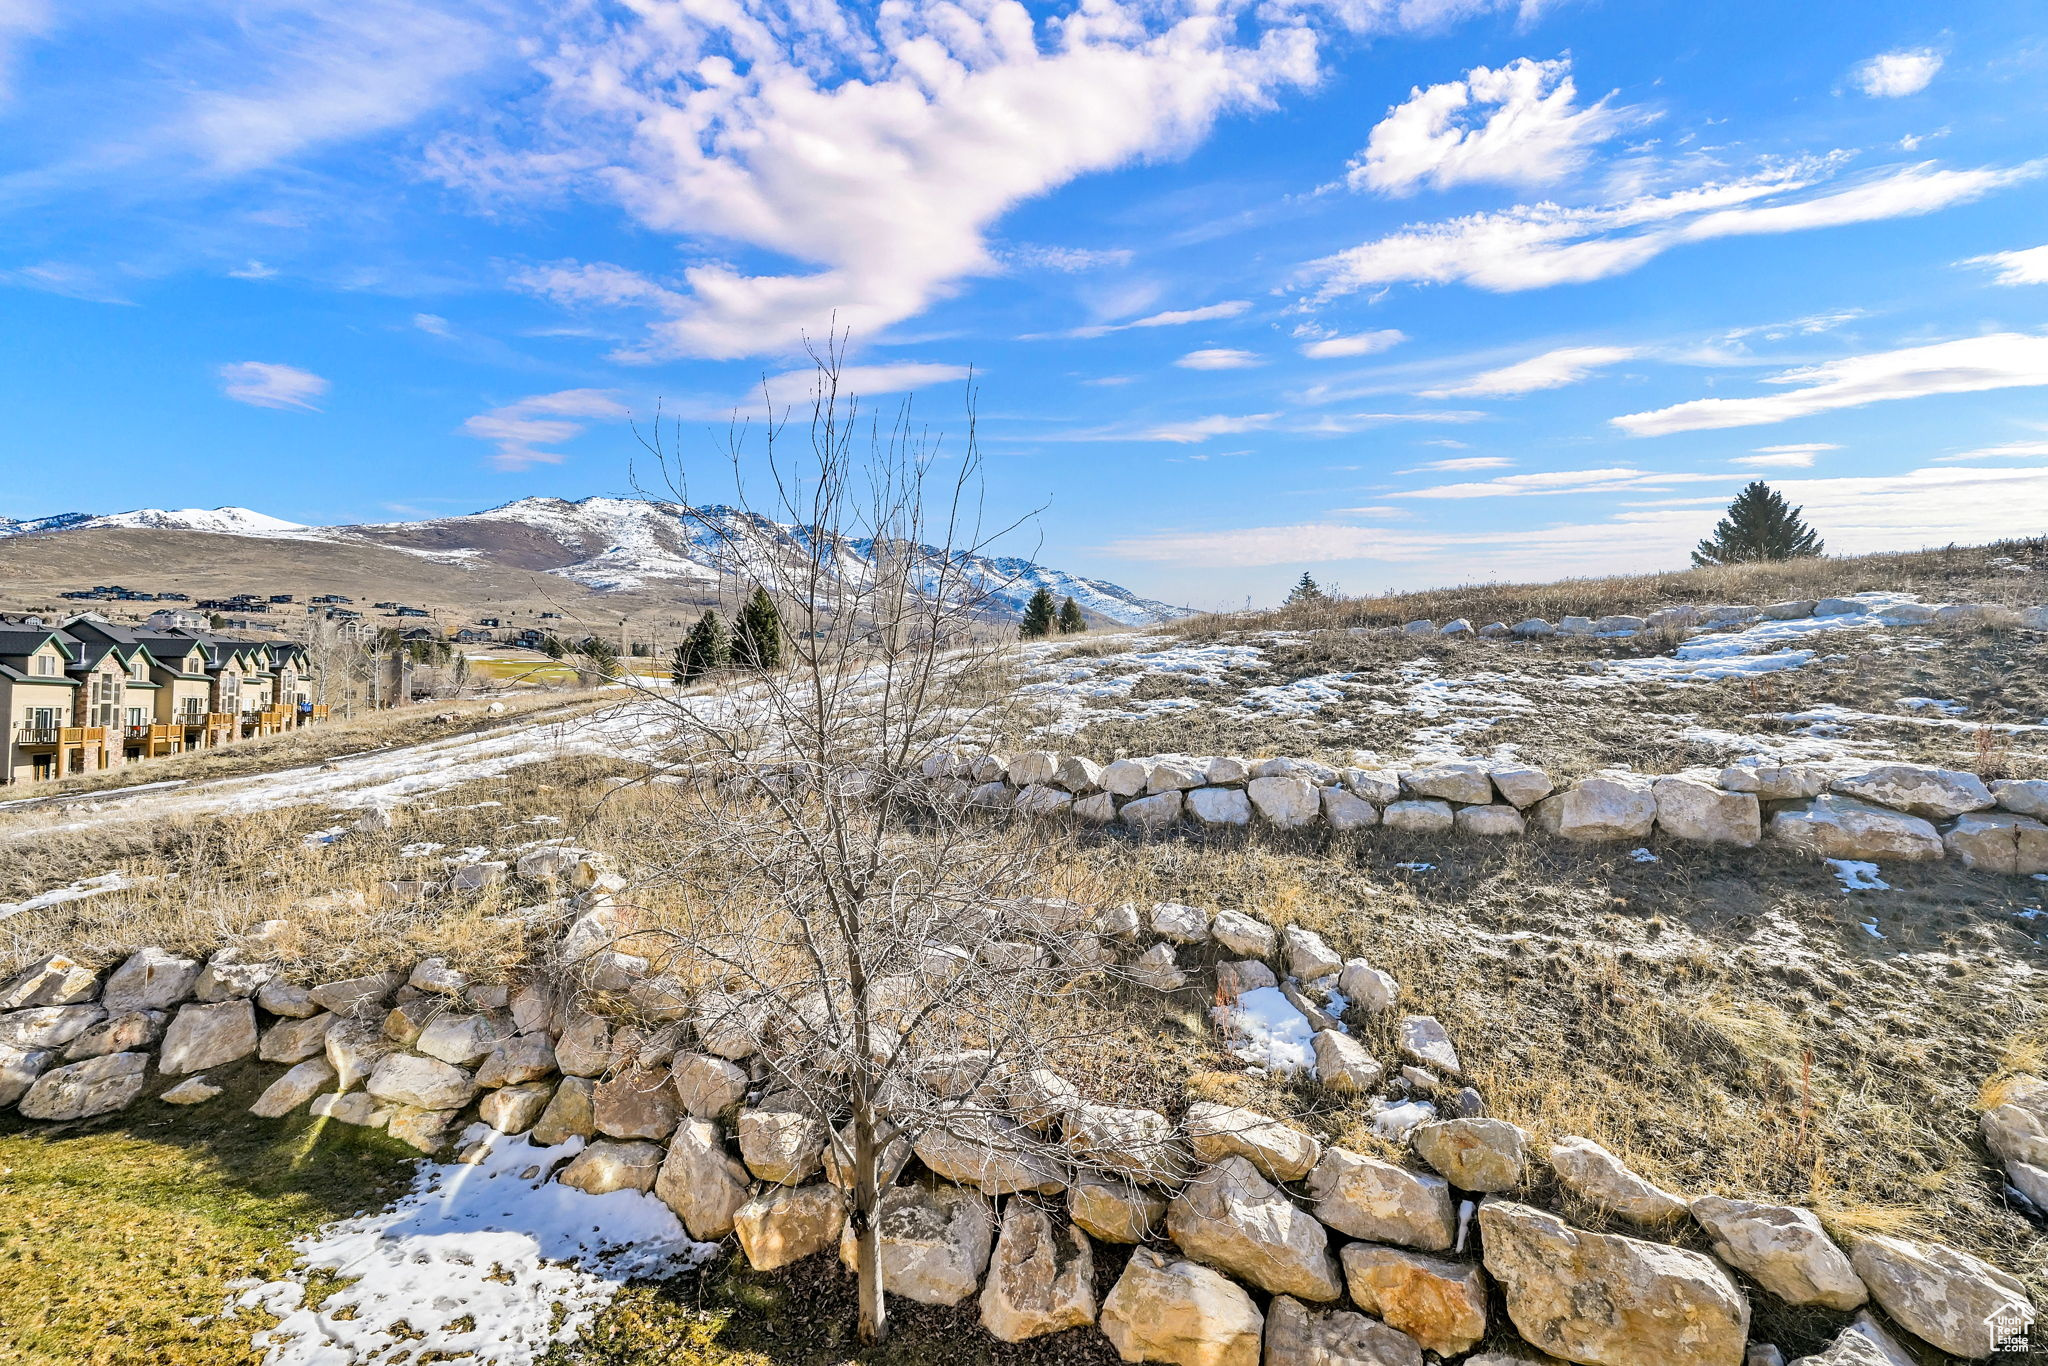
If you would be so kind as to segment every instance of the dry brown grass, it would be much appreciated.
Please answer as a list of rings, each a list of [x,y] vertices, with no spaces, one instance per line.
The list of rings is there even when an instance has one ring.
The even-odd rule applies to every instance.
[[[2040,604],[2048,594],[2048,537],[1972,546],[1852,557],[1837,557],[1526,584],[1473,584],[1360,598],[1334,599],[1253,613],[1204,615],[1169,628],[1204,639],[1234,630],[1316,630],[1358,626],[1396,626],[1413,619],[1449,620],[1463,616],[1477,626],[1496,621],[1508,624],[1534,616],[1555,620],[1567,615],[1641,614],[1673,604],[1765,603],[1873,591],[1915,592],[1930,601],[1979,601],[2016,607]],[[1993,570],[1988,561],[2006,557],[2030,569],[2028,573]]]

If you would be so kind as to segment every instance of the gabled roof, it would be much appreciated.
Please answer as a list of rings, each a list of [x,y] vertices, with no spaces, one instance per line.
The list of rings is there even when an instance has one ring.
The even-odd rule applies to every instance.
[[[0,627],[0,657],[24,657],[34,654],[47,642],[56,640],[68,660],[75,655],[75,640],[56,628]]]

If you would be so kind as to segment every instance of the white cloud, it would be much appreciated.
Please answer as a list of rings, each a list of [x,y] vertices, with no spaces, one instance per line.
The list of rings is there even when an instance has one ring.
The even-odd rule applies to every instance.
[[[585,388],[532,396],[466,419],[461,430],[466,434],[497,446],[490,463],[500,470],[520,470],[537,463],[560,463],[563,453],[544,448],[559,445],[581,434],[588,424],[581,419],[622,419],[630,413],[609,391]]]
[[[1559,348],[1517,363],[1481,373],[1454,385],[1421,391],[1422,397],[1505,397],[1561,387],[1579,382],[1599,370],[1632,358],[1638,354],[1633,348],[1591,346]]]
[[[1211,305],[1189,309],[1163,311],[1123,323],[1089,325],[1054,334],[1042,334],[1069,338],[1088,339],[1133,329],[1146,329],[1234,318],[1248,311],[1251,305],[1249,300],[1231,300]]]
[[[1977,460],[1996,459],[2028,459],[2048,457],[2048,441],[2006,443],[1995,446],[1974,449],[1952,454],[1934,457],[1935,463],[1964,463]]]
[[[1229,348],[1206,348],[1190,352],[1177,359],[1174,363],[1177,367],[1198,370],[1224,370],[1254,367],[1263,363],[1260,357],[1253,352]]]
[[[1076,273],[1129,264],[1134,254],[1128,249],[1091,249],[1027,244],[1013,248],[1007,253],[1008,259],[1020,266],[1066,273]]]
[[[1301,355],[1313,359],[1347,358],[1373,354],[1390,348],[1407,340],[1406,335],[1397,329],[1382,329],[1358,334],[1330,336],[1305,343],[1300,347]]]
[[[1513,577],[1524,580],[1681,567],[1690,548],[1721,514],[1721,500],[1679,500],[1685,505],[1627,507],[1605,520],[1487,530],[1446,530],[1361,526],[1333,522],[1164,533],[1126,538],[1103,549],[1117,558],[1190,568],[1259,566],[1364,561],[1413,567],[1406,579],[1418,583]],[[1778,480],[1774,484],[1825,536],[1830,553],[1853,555],[2039,534],[2039,508],[2048,505],[2048,468],[1994,469],[1924,468],[1893,476]]]
[[[2009,286],[2048,284],[2048,244],[2040,247],[1996,253],[1967,259],[1960,264],[1988,268],[1996,271],[1995,283]]]
[[[447,338],[453,336],[453,330],[447,319],[439,315],[421,312],[413,315],[411,321],[415,328],[432,336]]]
[[[251,259],[239,268],[230,269],[225,273],[231,278],[253,281],[258,281],[273,278],[279,273],[276,269],[267,265],[259,260]]]
[[[1876,98],[1890,98],[1912,95],[1925,89],[1944,64],[1942,55],[1931,49],[1896,51],[1875,56],[1858,65],[1850,78],[1864,94]]]
[[[744,244],[788,263],[762,267],[701,258],[681,271],[683,299],[649,326],[648,355],[726,358],[786,350],[803,331],[822,336],[835,322],[864,338],[920,312],[968,277],[1001,269],[986,234],[1008,209],[1082,176],[1188,150],[1228,111],[1268,106],[1277,90],[1309,84],[1318,76],[1315,32],[1300,22],[1262,23],[1243,11],[1226,20],[1208,7],[1093,3],[1040,19],[1017,0],[972,5],[659,5],[595,8],[540,65],[550,81],[545,117],[522,121],[560,136],[534,155],[577,153],[598,168],[586,183],[618,197],[642,224],[659,232]],[[440,161],[444,174],[463,180],[472,155],[453,147]]]
[[[1552,471],[1503,476],[1487,481],[1436,486],[1389,495],[1402,498],[1441,500],[1458,500],[1499,497],[1521,497],[1613,492],[1641,488],[1654,488],[1683,483],[1723,481],[1737,476],[1709,473],[1656,473],[1625,467],[1584,470]]]
[[[1235,434],[1268,428],[1278,419],[1278,414],[1267,413],[1238,416],[1218,415],[1159,425],[1146,429],[1130,439],[1181,444],[1197,444],[1218,435]]]
[[[1794,387],[1785,392],[1748,398],[1703,399],[1611,419],[1613,425],[1633,436],[1646,436],[1767,424],[1876,402],[1933,395],[2048,385],[2048,335],[2001,333],[1842,359],[1781,373],[1768,382]]]
[[[1513,467],[1514,461],[1503,457],[1458,457],[1429,462],[1399,473],[1440,472],[1462,472]]]
[[[322,397],[331,388],[328,380],[305,370],[282,364],[248,361],[223,364],[218,369],[225,396],[236,401],[262,407],[318,411],[312,400]]]
[[[4,104],[12,95],[13,73],[21,52],[34,39],[46,33],[55,25],[55,10],[48,0],[0,0],[0,104]]]
[[[1757,448],[1754,454],[1732,458],[1729,463],[1746,468],[1803,468],[1812,466],[1817,454],[1840,449],[1837,443],[1798,443]]]
[[[1366,149],[1351,162],[1346,179],[1351,188],[1406,195],[1425,183],[1437,188],[1482,181],[1543,185],[1559,181],[1583,166],[1592,147],[1642,119],[1639,111],[1611,106],[1611,95],[1586,108],[1577,107],[1569,56],[1541,62],[1522,57],[1498,69],[1475,67],[1461,80],[1411,90],[1410,97],[1371,130]]]
[[[1310,303],[1396,283],[1461,283],[1501,293],[1595,280],[1626,273],[1683,244],[1727,237],[1790,232],[1924,214],[1971,200],[2039,173],[2040,165],[1948,171],[1929,163],[1895,168],[1851,186],[1814,193],[1839,164],[1839,158],[1801,160],[1734,180],[1592,207],[1566,207],[1546,202],[1412,226],[1309,264],[1301,274],[1314,285]]]

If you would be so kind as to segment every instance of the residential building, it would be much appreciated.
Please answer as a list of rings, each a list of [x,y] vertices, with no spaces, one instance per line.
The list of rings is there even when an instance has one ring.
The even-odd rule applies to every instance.
[[[326,708],[313,705],[309,655],[297,642],[241,639],[185,626],[120,626],[88,612],[54,627],[38,618],[0,618],[0,783],[21,783],[94,772],[131,762],[231,742],[325,719]]]

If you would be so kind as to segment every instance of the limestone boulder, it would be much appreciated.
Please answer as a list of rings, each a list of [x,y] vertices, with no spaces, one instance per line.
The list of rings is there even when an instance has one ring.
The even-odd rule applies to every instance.
[[[593,1123],[596,1131],[614,1138],[664,1140],[676,1127],[679,1107],[667,1066],[642,1064],[621,1070],[597,1083],[593,1093]]]
[[[1188,792],[1185,798],[1185,808],[1188,814],[1203,825],[1213,827],[1242,827],[1250,824],[1253,802],[1243,789],[1231,787],[1201,787]]]
[[[1546,798],[1534,807],[1539,827],[1552,834],[1576,841],[1644,840],[1651,832],[1657,815],[1656,799],[1649,781],[1636,775],[1596,775],[1565,791]]]
[[[140,1052],[116,1052],[44,1071],[34,1080],[18,1103],[18,1114],[27,1119],[60,1122],[95,1117],[125,1108],[139,1097],[144,1087],[148,1058]]]
[[[1403,1017],[1398,1027],[1398,1039],[1402,1053],[1416,1064],[1457,1076],[1462,1074],[1462,1065],[1455,1048],[1442,1024],[1434,1016],[1410,1015]]]
[[[1526,809],[1550,794],[1555,788],[1554,782],[1546,772],[1532,766],[1516,763],[1496,763],[1489,768],[1489,776],[1495,788],[1506,802],[1518,809]]]
[[[1210,936],[1227,951],[1247,959],[1265,959],[1271,957],[1277,948],[1278,936],[1273,927],[1253,916],[1236,910],[1225,910],[1217,913],[1209,927]]]
[[[1072,1222],[1092,1236],[1107,1242],[1125,1244],[1144,1242],[1164,1216],[1167,1203],[1165,1197],[1133,1183],[1084,1176],[1075,1180],[1067,1192],[1067,1209]]]
[[[1724,1269],[1703,1254],[1635,1239],[1574,1229],[1556,1216],[1522,1205],[1491,1198],[1482,1204],[1478,1216],[1485,1269],[1502,1290],[1508,1315],[1524,1339],[1543,1350],[1585,1366],[1737,1366],[1743,1359],[1749,1320],[1749,1303]]]
[[[737,1109],[746,1097],[749,1081],[747,1073],[732,1062],[703,1053],[678,1053],[671,1062],[671,1071],[676,1091],[685,1112],[693,1117],[703,1119],[722,1119]]]
[[[1494,1118],[1458,1118],[1420,1125],[1410,1135],[1417,1153],[1435,1170],[1460,1190],[1489,1193],[1513,1190],[1523,1185],[1527,1135],[1516,1125]]]
[[[1798,1358],[1791,1366],[1917,1366],[1914,1357],[1866,1311],[1854,1323],[1843,1329],[1825,1349],[1813,1355]],[[1755,1366],[1754,1356],[1748,1366]],[[1783,1356],[1777,1359],[1782,1366]]]
[[[1978,775],[1926,765],[1906,764],[1885,764],[1835,777],[1829,787],[1838,794],[1933,820],[1947,820],[1966,813],[1988,809],[1997,803],[1991,791]]]
[[[459,1109],[475,1097],[477,1088],[470,1073],[442,1061],[408,1053],[394,1052],[380,1059],[365,1085],[368,1093],[379,1100],[425,1110]]]
[[[990,1199],[976,1191],[941,1182],[891,1187],[883,1193],[875,1218],[882,1282],[887,1292],[925,1304],[954,1305],[975,1293],[989,1260],[994,1239],[994,1221]],[[842,1228],[839,1247],[842,1263],[851,1271],[858,1270],[857,1243],[850,1223]]]
[[[327,1011],[304,1019],[283,1018],[262,1032],[258,1047],[258,1059],[268,1062],[294,1063],[323,1054],[327,1032],[339,1019]]]
[[[556,1176],[560,1184],[594,1195],[600,1195],[620,1190],[647,1191],[652,1189],[665,1156],[661,1146],[653,1143],[597,1141],[584,1148]]]
[[[1105,766],[1099,779],[1104,792],[1119,797],[1134,797],[1144,793],[1149,783],[1150,769],[1144,761],[1135,759],[1119,759]]]
[[[1768,825],[1770,839],[1824,858],[1878,861],[1926,861],[1942,859],[1946,850],[1936,828],[1923,818],[1839,795],[1825,794],[1805,804],[1776,812]]]
[[[59,1061],[58,1052],[47,1049],[24,1049],[0,1045],[0,1108],[16,1104],[37,1078]]]
[[[829,1138],[826,1127],[813,1116],[792,1109],[764,1108],[741,1110],[736,1126],[741,1156],[749,1170],[760,1180],[788,1186],[798,1186],[822,1170],[822,1157]],[[598,1091],[601,1098],[606,1084],[600,1084]]]
[[[1339,978],[1338,991],[1355,1006],[1373,1014],[1392,1009],[1398,997],[1398,985],[1392,975],[1375,967],[1363,957],[1346,960]]]
[[[143,1010],[167,1010],[189,999],[201,971],[199,961],[155,947],[148,947],[134,953],[109,975],[100,995],[100,1002],[109,1013]]]
[[[1321,806],[1318,788],[1304,777],[1257,777],[1248,783],[1245,790],[1253,807],[1262,818],[1279,828],[1297,828],[1313,824],[1320,814]]]
[[[1178,790],[1127,801],[1118,811],[1118,821],[1136,830],[1148,833],[1168,829],[1180,820],[1183,807],[1183,796]]]
[[[65,1006],[30,1007],[0,1016],[0,1046],[21,1049],[60,1048],[78,1038],[90,1028],[108,1016],[108,1012],[96,1002]]]
[[[1404,785],[1411,792],[1423,798],[1434,798],[1467,805],[1485,805],[1493,802],[1495,794],[1489,771],[1485,765],[1468,762],[1452,762],[1409,771],[1403,775]]]
[[[1179,756],[1154,759],[1148,771],[1147,792],[1153,794],[1185,791],[1207,783],[1207,762]]]
[[[1092,795],[1077,799],[1070,810],[1077,821],[1092,825],[1106,825],[1115,820],[1117,812],[1115,798],[1107,792],[1099,792]]]
[[[1292,1203],[1245,1158],[1232,1156],[1195,1173],[1168,1206],[1167,1229],[1174,1242],[1187,1254],[1266,1291],[1324,1303],[1341,1297],[1342,1285],[1322,1224]]]
[[[1422,1366],[1421,1347],[1408,1335],[1388,1324],[1349,1310],[1316,1310],[1287,1295],[1273,1299],[1266,1318],[1263,1366]]]
[[[1385,1075],[1384,1066],[1353,1037],[1335,1030],[1322,1030],[1312,1035],[1311,1044],[1317,1077],[1327,1087],[1341,1092],[1369,1093],[1377,1089]]]
[[[1966,1253],[1937,1244],[1869,1234],[1855,1241],[1850,1253],[1851,1264],[1879,1306],[1903,1329],[1943,1352],[1973,1360],[1990,1356],[2001,1339],[2032,1320],[2033,1308],[2023,1282]]]
[[[1229,1279],[1195,1262],[1171,1259],[1149,1248],[1138,1248],[1102,1304],[1100,1328],[1125,1361],[1164,1363],[1168,1366],[1260,1366],[1264,1318],[1248,1294]]]
[[[1179,966],[1173,946],[1168,943],[1159,943],[1150,947],[1135,960],[1127,970],[1128,978],[1137,985],[1161,992],[1177,991],[1187,984],[1187,974]]]
[[[1316,1217],[1330,1227],[1351,1237],[1430,1251],[1447,1251],[1455,1242],[1455,1214],[1449,1184],[1440,1175],[1417,1173],[1373,1157],[1329,1146],[1306,1182]]]
[[[532,1081],[507,1085],[486,1092],[479,1103],[479,1118],[494,1131],[507,1134],[520,1134],[529,1131],[545,1111],[555,1089],[553,1082]]]
[[[542,1147],[554,1147],[572,1139],[587,1138],[594,1132],[592,1095],[595,1084],[585,1077],[563,1077],[557,1085],[554,1093],[531,1130],[531,1141]]]
[[[1271,1117],[1243,1108],[1211,1102],[1198,1102],[1190,1106],[1183,1121],[1193,1154],[1197,1160],[1212,1165],[1234,1155],[1248,1160],[1263,1174],[1274,1181],[1289,1182],[1306,1178],[1321,1156],[1321,1142]]]
[[[914,1140],[917,1159],[938,1176],[994,1196],[1028,1191],[1054,1195],[1065,1189],[1066,1177],[1044,1145],[1026,1129],[981,1111],[969,1104],[945,1111]]]
[[[1762,838],[1761,807],[1754,794],[1727,791],[1709,781],[1679,776],[1658,778],[1653,786],[1657,828],[1669,837],[1694,842],[1754,847]]]
[[[676,1128],[652,1190],[676,1214],[691,1237],[703,1241],[716,1241],[734,1232],[736,1214],[750,1199],[751,1182],[747,1169],[727,1152],[717,1123],[705,1118],[684,1118]]]
[[[1433,799],[1406,799],[1388,803],[1381,815],[1381,823],[1386,828],[1420,834],[1441,834],[1453,830],[1455,822],[1451,806],[1444,801]]]
[[[1746,1274],[1777,1298],[1791,1305],[1813,1305],[1836,1310],[1851,1310],[1863,1305],[1869,1294],[1846,1254],[1829,1238],[1815,1215],[1808,1209],[1708,1196],[1693,1200],[1690,1213],[1709,1234],[1716,1257]]]
[[[456,1066],[474,1068],[487,1059],[500,1044],[513,1035],[510,1018],[442,1011],[428,1021],[411,1046],[417,1051]]]
[[[772,1185],[733,1212],[734,1231],[750,1265],[757,1271],[770,1271],[836,1247],[845,1223],[845,1206],[840,1192],[828,1184],[818,1183],[797,1187]]]
[[[170,1017],[165,1011],[135,1011],[101,1018],[84,1030],[64,1048],[64,1061],[77,1061],[113,1052],[148,1049],[162,1038]]]
[[[0,986],[0,1012],[39,1006],[62,1006],[90,1002],[98,994],[98,973],[90,967],[63,954],[48,954],[32,963]]]
[[[1948,852],[1972,869],[2011,875],[2030,875],[2048,872],[2048,824],[2027,816],[2004,812],[1969,813],[1956,819],[1942,838]]]
[[[2048,778],[2032,779],[2006,779],[1993,781],[1989,786],[2000,807],[2014,813],[2048,819]]]
[[[1568,1137],[1548,1149],[1548,1162],[1562,1185],[1598,1209],[1646,1226],[1662,1226],[1678,1222],[1688,1213],[1688,1203],[1632,1171],[1618,1157],[1594,1141],[1581,1137]]]
[[[2048,1166],[2048,1105],[2036,1108],[2008,1101],[1985,1111],[1980,1117],[1980,1128],[1989,1149],[2004,1162]]]
[[[345,1018],[336,1021],[326,1032],[322,1041],[323,1053],[337,1073],[337,1089],[344,1091],[363,1084],[383,1057],[391,1051],[391,1046],[375,1023],[368,1020]]]
[[[207,962],[194,983],[193,994],[197,1000],[210,1003],[253,997],[280,970],[278,965],[261,955],[238,947],[231,946],[218,952]]]
[[[1752,794],[1764,801],[1806,800],[1826,792],[1831,775],[1823,768],[1807,765],[1785,765],[1745,762],[1723,768],[1718,777],[1719,785],[1728,791]]]
[[[1015,1198],[1007,1203],[979,1302],[981,1323],[991,1335],[1004,1342],[1019,1342],[1095,1322],[1096,1313],[1092,1245],[1085,1234],[1026,1201]]]
[[[1454,829],[1459,834],[1472,837],[1493,838],[1520,836],[1525,833],[1526,823],[1522,813],[1512,805],[1502,804],[1461,807],[1454,812]]]
[[[1153,1184],[1171,1184],[1184,1173],[1187,1155],[1170,1119],[1151,1109],[1084,1104],[1069,1111],[1063,1118],[1062,1140],[1079,1161],[1098,1170]]]
[[[1177,903],[1160,903],[1152,907],[1150,919],[1153,932],[1176,943],[1191,944],[1206,942],[1209,937],[1210,914],[1198,908]]]
[[[313,1098],[334,1088],[336,1073],[324,1057],[310,1057],[296,1064],[270,1084],[249,1107],[251,1113],[263,1118],[278,1118],[309,1103]]]
[[[1103,765],[1083,756],[1068,755],[1062,757],[1052,781],[1078,798],[1099,790]]]
[[[1007,776],[1010,782],[1020,788],[1049,783],[1054,779],[1060,767],[1060,756],[1046,750],[1034,750],[1018,754],[1010,758],[1007,765]]]
[[[1073,795],[1060,788],[1049,785],[1035,785],[1022,789],[1016,797],[1012,807],[1018,814],[1029,818],[1042,819],[1057,816],[1069,811],[1074,803]]]
[[[320,1008],[347,1015],[373,1011],[387,1002],[405,978],[404,974],[386,971],[318,985],[309,989],[309,997]]]
[[[1339,973],[1343,966],[1343,958],[1333,951],[1320,934],[1299,925],[1288,925],[1280,935],[1288,973],[1306,983]]]
[[[164,1074],[174,1076],[207,1070],[255,1054],[259,1040],[254,1008],[246,998],[212,1004],[189,1004],[181,1007],[165,1030],[157,1064]]]
[[[1421,1347],[1448,1358],[1470,1351],[1486,1333],[1489,1283],[1483,1269],[1476,1264],[1372,1243],[1354,1242],[1343,1247],[1341,1261],[1350,1298],[1361,1309],[1413,1338]]]
[[[557,1070],[554,1050],[549,1036],[543,1029],[502,1039],[494,1046],[478,1068],[475,1079],[480,1087],[491,1088],[537,1082],[553,1076]]]
[[[1380,813],[1377,807],[1349,792],[1336,787],[1319,788],[1322,819],[1331,829],[1342,832],[1371,828],[1380,822]]]
[[[604,1019],[584,1011],[571,1009],[555,1039],[553,1049],[556,1068],[565,1074],[595,1078],[609,1071],[617,1061],[611,1028]]]
[[[387,1118],[384,1128],[391,1137],[429,1155],[439,1152],[447,1144],[458,1110],[422,1110],[405,1106],[395,1106]]]
[[[1401,778],[1397,772],[1382,769],[1348,768],[1342,772],[1343,789],[1380,808],[1399,798],[1401,791]]]
[[[311,1018],[324,1010],[313,998],[309,989],[281,977],[273,977],[260,988],[256,998],[259,1006],[270,1014],[287,1018]]]
[[[212,1083],[203,1076],[193,1076],[159,1093],[158,1100],[165,1104],[184,1106],[204,1103],[218,1097],[223,1092],[223,1088]]]

